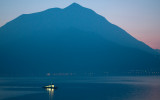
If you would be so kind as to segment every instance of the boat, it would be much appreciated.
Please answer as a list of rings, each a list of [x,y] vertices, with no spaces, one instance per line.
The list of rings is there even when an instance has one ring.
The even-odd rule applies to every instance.
[[[49,89],[57,89],[57,87],[53,84],[51,83],[50,85],[46,86],[42,87],[44,88],[47,89],[51,88]]]

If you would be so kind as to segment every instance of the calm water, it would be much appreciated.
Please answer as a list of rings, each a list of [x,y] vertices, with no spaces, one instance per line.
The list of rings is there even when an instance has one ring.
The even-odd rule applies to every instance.
[[[38,77],[31,78],[27,77],[19,78],[0,78],[0,100],[160,100],[160,77],[75,77],[71,76],[73,77]],[[59,87],[58,88],[57,90],[46,90],[41,87],[47,85],[52,81],[54,81],[55,85]]]

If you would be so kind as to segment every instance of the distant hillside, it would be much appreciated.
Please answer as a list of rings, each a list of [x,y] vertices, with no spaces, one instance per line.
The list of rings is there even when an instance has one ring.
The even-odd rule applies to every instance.
[[[81,6],[73,2],[73,4],[63,9],[58,8],[54,8],[46,10],[41,12],[30,14],[26,14],[22,15],[8,23],[0,28],[0,66],[1,66],[0,75],[4,75],[3,76],[11,74],[24,75],[42,75],[48,72],[57,72],[55,73],[64,72],[99,72],[97,73],[109,72],[115,75],[119,73],[128,72],[134,70],[160,71],[160,62],[159,58],[156,54],[156,51],[151,48],[142,42],[139,41],[130,35],[125,31],[117,26],[112,24],[103,17],[99,15],[90,9]]]
[[[158,52],[160,55],[160,49],[155,49],[157,53]]]

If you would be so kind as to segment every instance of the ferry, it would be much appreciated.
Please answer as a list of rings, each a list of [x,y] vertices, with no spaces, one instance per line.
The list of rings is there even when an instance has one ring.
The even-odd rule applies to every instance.
[[[42,88],[49,89],[47,88],[53,89],[57,89],[57,87],[55,87],[55,85],[51,83],[50,85],[46,86],[45,86]]]

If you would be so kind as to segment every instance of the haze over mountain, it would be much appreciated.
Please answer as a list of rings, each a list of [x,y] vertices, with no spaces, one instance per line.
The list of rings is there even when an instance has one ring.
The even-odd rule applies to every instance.
[[[151,48],[142,42],[137,40],[122,29],[106,20],[106,19],[90,9],[81,6],[75,3],[63,9],[57,8],[52,8],[41,12],[30,14],[26,14],[22,15],[6,24],[0,28],[0,57],[1,75],[15,74],[15,73],[20,75],[41,74],[49,72],[109,72],[116,73],[127,72],[131,70],[153,70],[157,71],[160,70],[160,61],[159,56],[156,55],[156,51]]]

